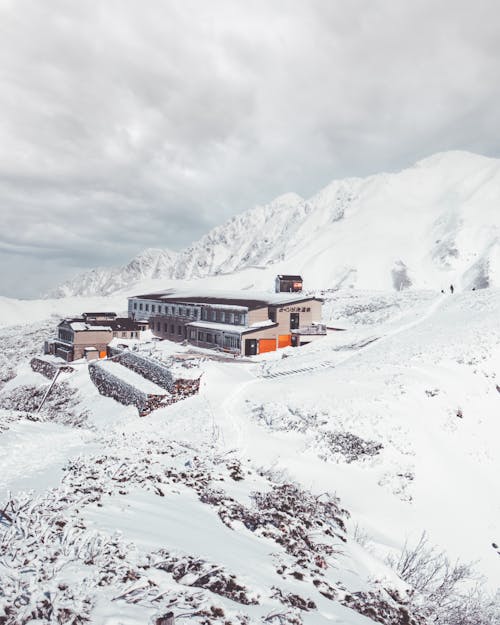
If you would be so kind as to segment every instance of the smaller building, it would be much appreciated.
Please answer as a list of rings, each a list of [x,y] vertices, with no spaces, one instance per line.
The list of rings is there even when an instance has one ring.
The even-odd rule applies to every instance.
[[[294,293],[298,292],[302,292],[303,288],[303,278],[299,275],[280,275],[282,274],[276,276],[275,283],[275,293],[286,292]]]
[[[83,358],[91,360],[106,357],[107,346],[113,338],[139,339],[141,333],[148,328],[147,322],[136,321],[129,318],[120,318],[114,313],[83,313],[81,317],[65,319],[60,322],[57,327],[57,337],[45,342],[44,350],[45,354],[53,354],[69,362]]]

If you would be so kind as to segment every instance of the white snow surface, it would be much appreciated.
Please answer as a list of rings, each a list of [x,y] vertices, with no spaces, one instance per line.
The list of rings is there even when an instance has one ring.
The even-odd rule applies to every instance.
[[[162,250],[147,250],[122,268],[94,270],[67,282],[54,292],[55,296],[107,294],[144,279],[183,280],[246,271],[239,276],[237,284],[244,288],[270,289],[275,275],[281,273],[302,274],[306,288],[333,288],[353,286],[360,289],[447,288],[451,281],[460,289],[500,286],[500,241],[499,236],[500,160],[466,152],[453,151],[435,154],[398,173],[383,173],[365,178],[351,178],[334,181],[308,200],[293,193],[283,195],[264,206],[259,206],[228,220],[179,253]]]
[[[150,456],[163,467],[177,461],[179,469],[189,467],[197,454],[211,467],[220,467],[221,458],[240,460],[244,479],[236,482],[228,478],[216,484],[232,497],[248,505],[251,491],[269,491],[266,470],[277,480],[291,481],[313,494],[336,493],[351,516],[347,524],[347,540],[338,557],[332,558],[325,575],[330,584],[342,583],[349,593],[376,588],[375,580],[404,590],[404,584],[383,564],[387,555],[398,553],[406,541],[416,541],[424,530],[432,543],[447,551],[451,557],[474,562],[492,590],[499,589],[500,556],[491,544],[500,544],[499,454],[500,426],[500,289],[491,289],[451,294],[432,291],[325,291],[324,319],[350,328],[344,332],[329,332],[328,336],[300,349],[289,348],[248,362],[227,362],[200,358],[203,374],[200,394],[139,419],[135,410],[98,395],[83,365],[66,378],[90,416],[90,429],[82,431],[44,421],[5,420],[6,431],[0,431],[0,494],[33,488],[37,493],[58,487],[64,461],[79,455],[92,466],[97,448],[116,460],[116,470]],[[98,504],[79,505],[81,517],[89,529],[110,537],[117,530],[137,561],[158,548],[205,559],[227,569],[261,598],[258,605],[245,606],[209,593],[228,613],[245,613],[253,625],[280,605],[269,596],[272,585],[315,600],[316,609],[302,614],[305,625],[368,625],[374,621],[320,595],[308,582],[278,576],[275,559],[288,557],[276,543],[241,526],[231,529],[184,484],[162,486],[165,492],[160,497],[141,483],[125,483],[122,493],[104,494]],[[156,613],[152,604],[111,601],[110,590],[95,587],[92,623],[103,625],[142,625]],[[380,446],[377,452],[352,458],[338,442],[348,435]],[[88,568],[80,563],[66,566],[58,574],[59,581],[88,578]],[[176,583],[169,574],[158,571],[155,580],[163,591],[182,592],[188,582]],[[151,348],[158,356],[188,349],[165,341]],[[233,288],[229,276],[206,280],[207,288]],[[0,397],[25,381],[26,368],[19,368],[19,376],[0,390]],[[180,445],[175,461],[162,454],[171,442]],[[40,312],[57,310],[57,301],[39,302]],[[367,536],[361,545],[353,538],[356,526]],[[31,320],[33,312],[22,312],[26,302],[17,304],[20,314]],[[146,292],[152,282],[142,282],[139,292]],[[99,308],[108,307],[109,298],[102,298]],[[32,382],[48,385],[33,373]],[[61,309],[69,303],[59,299]]]

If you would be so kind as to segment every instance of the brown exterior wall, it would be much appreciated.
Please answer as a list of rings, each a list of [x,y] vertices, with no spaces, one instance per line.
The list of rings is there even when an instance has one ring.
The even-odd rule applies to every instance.
[[[73,359],[77,360],[85,356],[85,347],[95,347],[100,352],[106,351],[107,344],[113,339],[113,332],[110,330],[98,330],[94,331],[89,330],[89,331],[74,331]]]
[[[299,316],[299,327],[304,326],[311,325],[313,321],[317,322],[321,321],[322,303],[314,300],[308,300],[300,303],[273,307],[276,311],[276,322],[279,323],[279,334],[290,334],[290,316],[291,312],[298,312]],[[306,311],[302,311],[305,307]]]
[[[267,306],[265,307],[249,311],[248,314],[248,325],[250,326],[257,322],[262,322],[268,320],[269,316],[269,309]]]

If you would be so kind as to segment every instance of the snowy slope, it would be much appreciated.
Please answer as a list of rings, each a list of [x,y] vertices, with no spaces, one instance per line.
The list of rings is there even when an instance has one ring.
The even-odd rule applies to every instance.
[[[430,291],[368,292],[348,290],[326,295],[325,318],[341,321],[348,329],[300,349],[288,349],[247,362],[204,361],[201,394],[140,419],[133,407],[124,407],[96,393],[84,366],[63,379],[71,388],[72,409],[87,413],[87,425],[76,430],[53,423],[48,411],[41,416],[48,421],[33,422],[11,408],[0,413],[0,444],[5,448],[0,461],[0,510],[10,490],[13,502],[6,512],[16,511],[16,525],[0,524],[8,548],[0,564],[0,608],[10,602],[1,592],[31,592],[27,610],[49,590],[56,605],[91,615],[90,623],[140,625],[172,603],[175,614],[189,614],[192,623],[263,623],[368,625],[437,622],[420,619],[420,595],[408,606],[414,622],[398,612],[395,588],[403,602],[408,601],[403,583],[384,561],[401,550],[406,540],[415,543],[423,532],[452,558],[475,562],[490,591],[498,590],[500,562],[499,486],[500,386],[500,289],[488,289],[449,296]],[[0,405],[21,388],[48,384],[24,364],[0,392]],[[336,511],[336,522],[317,503],[335,495],[349,516]],[[475,620],[439,619],[446,625],[462,623],[500,624],[498,612],[480,620],[476,609]],[[187,349],[164,341],[150,347],[157,356]],[[285,498],[266,500],[284,484],[297,485]],[[41,536],[55,564],[46,565],[38,555]],[[30,505],[18,492],[30,485],[37,491]],[[21,538],[28,526],[35,543]],[[55,399],[51,408],[66,409]],[[282,519],[276,528],[269,519]]]
[[[307,201],[292,193],[281,196],[265,206],[258,206],[217,227],[178,255],[167,252],[161,263],[152,270],[137,271],[127,266],[121,269],[93,271],[67,283],[57,291],[57,295],[109,293],[145,277],[189,279],[240,271],[245,268],[260,267],[256,288],[268,288],[275,273],[302,273],[309,288],[334,288],[349,286],[365,289],[398,289],[410,287],[440,289],[452,282],[459,288],[468,289],[500,284],[499,208],[500,204],[500,160],[464,152],[445,152],[429,157],[398,173],[334,181]]]

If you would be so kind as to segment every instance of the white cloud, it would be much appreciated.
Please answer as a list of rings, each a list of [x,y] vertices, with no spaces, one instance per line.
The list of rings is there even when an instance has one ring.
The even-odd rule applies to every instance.
[[[498,156],[499,44],[496,1],[421,0],[411,3],[378,0],[164,1],[93,0],[88,2],[0,0],[0,212],[2,219],[0,250],[4,277],[0,292],[28,294],[58,282],[74,269],[123,261],[146,246],[180,248],[226,217],[288,190],[307,196],[337,176],[358,175],[402,167],[434,151],[459,147]]]

